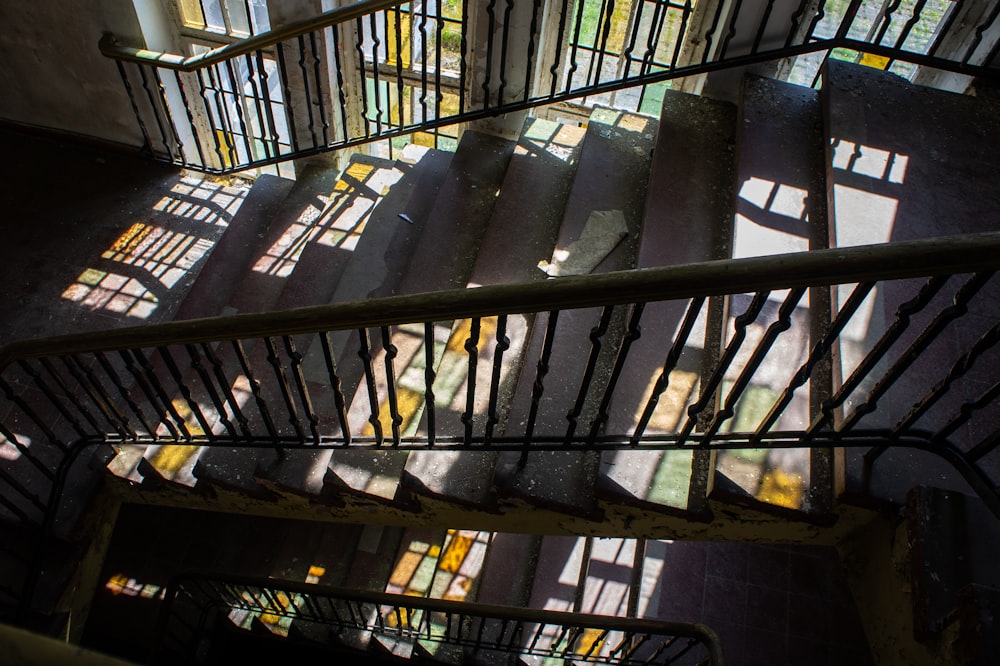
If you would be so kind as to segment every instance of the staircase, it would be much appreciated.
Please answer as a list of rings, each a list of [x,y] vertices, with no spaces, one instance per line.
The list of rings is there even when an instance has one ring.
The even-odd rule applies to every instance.
[[[358,155],[340,175],[311,167],[294,183],[262,176],[203,268],[168,332],[180,335],[201,325],[188,319],[234,315],[194,342],[177,343],[150,328],[149,342],[119,342],[116,355],[68,341],[56,367],[27,354],[2,385],[9,404],[2,434],[23,455],[4,464],[4,480],[16,488],[1,508],[11,524],[41,517],[55,537],[69,539],[101,475],[78,470],[65,478],[24,442],[45,442],[53,460],[64,448],[111,472],[104,483],[126,501],[271,516],[314,514],[324,519],[366,524],[351,540],[380,529],[444,554],[461,537],[509,546],[522,570],[491,574],[507,558],[487,558],[474,595],[481,602],[545,607],[538,582],[550,550],[562,549],[577,580],[564,610],[636,615],[642,604],[644,538],[838,544],[881,512],[900,507],[915,484],[996,498],[996,282],[990,272],[930,277],[909,265],[892,278],[833,284],[803,274],[774,289],[737,281],[754,257],[997,231],[999,204],[991,173],[1000,138],[993,101],[916,87],[890,74],[830,60],[818,91],[747,75],[736,104],[667,90],[660,119],[597,107],[584,128],[528,117],[516,141],[467,129],[454,155],[411,145],[394,161]],[[499,311],[479,303],[457,318],[453,300],[484,294],[539,294],[574,285],[573,273],[606,277],[607,305],[552,304]],[[706,290],[636,302],[613,288],[619,271],[698,265],[686,285],[722,265],[736,276],[706,277]],[[616,606],[587,585],[588,558],[606,547],[633,554],[628,586]],[[925,432],[930,443],[949,442],[970,457],[958,471],[913,443]],[[380,591],[450,595],[436,577],[421,588],[371,572]],[[363,313],[353,330],[314,317],[328,303],[347,304],[338,314]],[[375,537],[379,567],[410,552]],[[284,311],[288,334],[260,334],[270,313]],[[381,320],[364,310],[365,301],[391,296]],[[79,413],[69,400],[76,386],[87,392]],[[356,587],[365,576],[351,569],[339,579]],[[62,488],[62,511],[54,511],[48,491]],[[88,433],[108,425],[118,433],[99,441]],[[784,255],[773,260],[776,272],[790,264]]]
[[[991,217],[978,214],[991,194],[981,164],[990,159],[988,102],[914,87],[891,75],[831,60],[820,92],[747,76],[739,105],[668,91],[661,120],[597,108],[585,130],[528,117],[518,141],[467,131],[455,156],[410,146],[396,163],[357,155],[339,180],[323,170],[308,170],[275,208],[234,223],[234,233],[263,233],[260,245],[227,235],[179,311],[183,317],[275,310],[455,288],[541,281],[551,274],[647,268],[937,236],[948,230],[923,220],[949,218],[962,233],[992,230]],[[764,421],[785,432],[827,425],[835,386],[846,405],[872,380],[840,386],[885,331],[911,283],[891,283],[861,304],[868,323],[852,319],[838,341],[839,366],[823,360],[800,390],[783,395],[784,410],[767,414],[838,312],[848,301],[848,285],[710,298],[697,310],[678,301],[650,303],[642,313],[641,331],[624,308],[561,311],[557,331],[576,338],[543,352],[555,324],[545,312],[504,317],[502,335],[498,317],[434,323],[431,336],[418,324],[329,334],[327,344],[292,336],[284,392],[266,384],[253,399],[279,405],[305,388],[315,397],[330,382],[328,358],[334,359],[345,404],[313,397],[312,413],[293,425],[298,435],[339,430],[338,408],[348,417],[349,437],[399,441],[400,437],[460,438],[474,431],[501,438],[512,422],[532,415],[533,437],[566,439],[629,431],[660,382],[647,428],[705,442],[718,432],[751,430]],[[315,503],[345,513],[380,506],[431,523],[471,509],[495,526],[543,514],[612,526],[677,517],[671,529],[702,534],[732,515],[787,527],[836,523],[838,497],[864,494],[859,460],[840,461],[825,449],[777,449],[574,452],[338,450],[268,452],[206,446],[162,460],[175,447],[152,445],[141,451],[125,446],[111,466],[119,476],[147,486]],[[283,351],[276,338],[247,350],[241,362],[265,369]],[[686,330],[678,355],[663,372],[663,337]],[[908,488],[875,484],[866,500],[902,501]],[[881,117],[902,100],[921,109],[887,127]],[[537,392],[539,358],[558,370],[539,401]],[[191,428],[223,434],[230,424],[187,416]],[[939,210],[926,218],[909,202],[909,191],[925,197],[934,181],[937,194],[918,210]],[[943,137],[922,136],[923,112],[950,130]],[[892,393],[915,401],[924,387],[897,382]],[[612,376],[613,396],[585,390]],[[213,399],[205,392],[184,400],[208,406]],[[920,149],[937,158],[915,169]],[[194,366],[181,386],[199,385]],[[911,479],[903,460],[888,467]],[[264,177],[256,187],[288,188]],[[435,413],[426,410],[428,377]],[[216,362],[237,363],[223,348]],[[953,473],[941,482],[965,489]],[[947,145],[962,145],[971,154],[955,154]],[[935,371],[921,358],[916,373]],[[489,395],[469,389],[494,383]]]

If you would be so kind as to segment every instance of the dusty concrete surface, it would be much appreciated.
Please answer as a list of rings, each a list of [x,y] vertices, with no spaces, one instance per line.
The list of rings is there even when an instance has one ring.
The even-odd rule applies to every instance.
[[[241,204],[248,188],[235,180],[231,185],[181,173],[178,169],[106,150],[5,129],[0,129],[9,167],[0,183],[4,240],[0,247],[0,344],[22,339],[170,321],[208,255]]]

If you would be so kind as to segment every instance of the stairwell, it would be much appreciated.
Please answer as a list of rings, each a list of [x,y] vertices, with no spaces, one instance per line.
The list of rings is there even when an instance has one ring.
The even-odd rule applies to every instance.
[[[118,572],[117,564],[155,556],[128,550],[162,537],[149,525],[167,525],[178,544],[205,535],[187,551],[196,568],[227,569],[243,556],[248,574],[302,580],[322,569],[322,582],[443,597],[462,591],[470,601],[704,622],[720,633],[729,663],[890,663],[892,646],[873,633],[872,613],[860,608],[869,646],[863,646],[833,546],[850,562],[879,513],[893,515],[918,483],[960,494],[973,492],[958,475],[923,452],[890,450],[864,480],[860,455],[819,449],[544,451],[278,450],[156,444],[114,447],[103,492],[138,506],[112,541],[100,581],[119,581],[95,600],[90,644],[114,652],[114,640],[97,607],[111,607],[142,573]],[[395,162],[357,155],[341,175],[310,167],[294,183],[267,176],[257,179],[176,311],[177,320],[547,279],[538,262],[569,266],[577,260],[594,273],[997,230],[993,165],[1000,137],[992,101],[919,88],[887,74],[830,60],[818,91],[748,75],[737,104],[667,91],[660,119],[597,108],[584,129],[528,117],[517,141],[466,130],[454,155],[411,146]],[[315,398],[312,418],[268,427],[336,432],[344,412],[356,437],[428,434],[428,397],[432,398],[436,436],[460,438],[472,429],[501,435],[530,419],[537,437],[563,437],[568,427],[624,433],[663,386],[647,422],[652,432],[685,433],[693,440],[760,424],[851,294],[845,286],[710,298],[697,310],[680,302],[649,303],[639,328],[622,308],[504,316],[420,326],[389,326],[348,333],[261,340],[246,348],[196,349],[190,368],[151,363],[194,392],[167,396],[175,418],[194,434],[242,427],[236,413],[212,422],[185,405],[219,403],[196,379],[217,363],[267,368],[282,353],[293,361],[286,386],[318,396],[331,385],[331,357],[347,402]],[[866,301],[866,327],[852,321],[832,362],[789,398],[778,427],[804,431],[893,321],[914,283],[899,280]],[[252,378],[229,388],[242,405],[287,401],[276,386],[256,387]],[[939,624],[922,628],[909,658],[955,623],[957,603],[949,596]],[[987,285],[972,306],[972,319],[988,327],[997,321],[995,285]],[[166,507],[189,507],[245,514],[200,527]],[[251,543],[265,521],[248,516],[277,516],[266,530],[275,565],[263,568]],[[900,381],[884,401],[907,406],[926,391],[926,383]],[[936,342],[941,365],[950,366],[961,340],[979,331],[961,330]],[[470,385],[497,385],[496,404],[466,403]],[[963,379],[969,393],[994,381],[988,362]],[[458,542],[479,553],[452,570],[442,564]],[[686,343],[671,365],[663,361],[664,344],[686,329]],[[560,372],[538,400],[539,358]],[[844,405],[859,404],[880,388],[863,384],[850,390]],[[789,321],[794,335],[778,338],[762,361],[747,351],[769,344]],[[939,369],[924,356],[908,377],[929,378]],[[270,641],[275,628],[259,617],[244,620]],[[577,339],[544,352],[555,330]],[[505,337],[503,372],[491,361]],[[174,573],[161,552],[157,576]],[[243,530],[239,538],[218,537],[217,529]],[[614,395],[592,389],[603,384],[614,377]],[[136,658],[144,639],[120,653]]]

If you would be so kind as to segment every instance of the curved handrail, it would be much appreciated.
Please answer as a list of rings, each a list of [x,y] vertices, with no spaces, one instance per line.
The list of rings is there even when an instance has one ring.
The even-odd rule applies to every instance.
[[[157,644],[161,641],[177,597],[184,585],[221,583],[226,585],[279,590],[286,593],[368,604],[378,607],[388,606],[398,608],[415,609],[447,615],[471,616],[532,624],[557,624],[570,627],[594,627],[618,632],[683,637],[697,640],[707,649],[711,665],[721,666],[724,662],[721,643],[715,631],[701,623],[686,623],[644,618],[633,618],[496,605],[474,602],[418,597],[266,578],[196,572],[175,575],[168,583],[157,623]],[[221,599],[209,599],[207,604],[229,608],[230,604]],[[284,612],[276,607],[273,612],[280,615]],[[292,618],[297,613],[286,613]]]
[[[151,64],[178,71],[190,72],[226,61],[231,58],[254,53],[259,50],[311,32],[359,18],[374,12],[405,4],[407,0],[363,0],[356,3],[334,9],[209,51],[189,57],[120,45],[112,32],[104,33],[98,45],[102,54],[108,57],[133,62]]]
[[[214,341],[237,332],[245,338],[344,330],[381,325],[394,325],[418,321],[445,321],[458,318],[543,311],[728,294],[736,286],[741,291],[811,287],[872,280],[899,279],[1000,269],[1000,232],[982,233],[726,260],[562,278],[538,282],[452,290],[270,312],[233,315],[13,342],[0,349],[0,371],[16,360],[47,356]]]

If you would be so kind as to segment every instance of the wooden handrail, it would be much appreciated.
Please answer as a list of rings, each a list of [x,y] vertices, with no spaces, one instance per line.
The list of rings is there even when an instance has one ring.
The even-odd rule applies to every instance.
[[[901,279],[1000,269],[1000,232],[973,234],[719,261],[561,278],[538,282],[452,290],[270,312],[178,321],[162,324],[17,341],[0,348],[0,370],[18,359],[156,346],[300,334],[429,321],[445,321],[470,317],[534,312],[740,293],[770,289],[820,286],[874,280]]]

